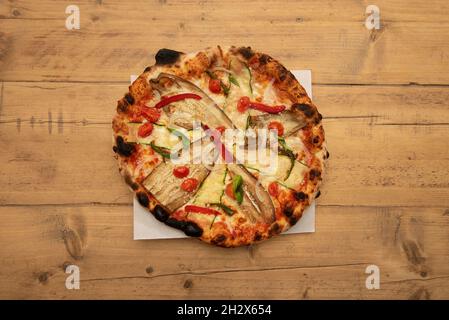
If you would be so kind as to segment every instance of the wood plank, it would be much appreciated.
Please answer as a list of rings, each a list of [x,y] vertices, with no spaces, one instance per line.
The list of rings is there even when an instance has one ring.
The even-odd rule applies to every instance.
[[[130,206],[48,206],[22,207],[1,207],[0,241],[1,247],[0,298],[39,298],[175,298],[179,299],[212,298],[292,298],[296,299],[307,298],[392,298],[405,299],[415,297],[438,299],[449,298],[449,236],[447,232],[449,225],[447,209],[439,208],[428,209],[416,208],[334,207],[318,206],[317,233],[281,236],[247,248],[223,249],[204,244],[197,240],[132,241],[132,211]],[[65,268],[70,263],[80,267],[81,290],[65,290]],[[369,290],[365,289],[366,267],[372,264],[378,265],[381,272],[381,290]]]
[[[407,84],[411,82],[426,84],[449,84],[449,25],[447,21],[448,6],[445,0],[421,1],[376,1],[381,11],[381,30],[369,31],[364,26],[366,3],[347,0],[338,3],[309,1],[283,1],[281,7],[277,1],[197,1],[191,0],[175,2],[155,1],[140,1],[132,3],[117,0],[100,2],[78,1],[81,12],[81,29],[73,31],[65,30],[65,3],[46,0],[37,2],[25,1],[11,1],[0,9],[0,50],[0,80],[17,81],[29,80],[38,81],[104,81],[108,82],[127,81],[130,74],[138,73],[153,62],[153,56],[160,47],[174,47],[179,50],[190,51],[217,44],[228,45],[250,45],[279,59],[290,69],[305,68],[314,69],[314,81],[318,83],[350,83]]]
[[[315,86],[316,101],[325,117],[324,123],[331,156],[320,201],[324,205],[377,205],[380,198],[384,205],[399,206],[449,206],[449,201],[449,141],[441,138],[449,135],[449,125],[443,121],[449,118],[449,108],[445,105],[449,97],[449,90],[444,87],[416,87]],[[117,97],[122,95],[127,85],[32,83],[8,83],[4,85],[3,107],[0,111],[0,146],[3,151],[0,155],[3,167],[0,177],[0,182],[5,188],[0,189],[0,204],[31,204],[97,203],[130,204],[131,195],[118,173],[111,149],[112,144],[110,122]]]

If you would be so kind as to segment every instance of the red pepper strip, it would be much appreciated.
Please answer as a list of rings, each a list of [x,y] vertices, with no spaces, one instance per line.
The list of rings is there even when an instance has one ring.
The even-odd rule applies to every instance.
[[[188,212],[193,212],[206,214],[211,215],[219,215],[222,213],[218,211],[210,208],[197,206],[195,205],[186,205],[185,207],[185,211]]]
[[[202,99],[202,97],[196,94],[190,93],[182,93],[184,94],[179,94],[172,96],[163,98],[162,100],[157,103],[154,107],[157,108],[161,108],[171,103],[187,99],[191,99],[200,100]]]
[[[250,102],[249,107],[260,111],[265,112],[272,114],[275,114],[283,111],[287,108],[284,105],[272,106],[267,105],[262,103],[254,102]]]

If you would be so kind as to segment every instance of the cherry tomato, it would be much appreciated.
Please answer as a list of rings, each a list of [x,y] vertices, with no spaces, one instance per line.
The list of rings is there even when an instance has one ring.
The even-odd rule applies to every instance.
[[[226,129],[224,126],[220,126],[215,129],[218,131],[222,136],[225,131]]]
[[[209,90],[214,93],[220,93],[221,91],[221,84],[220,80],[216,79],[210,79],[209,82]]]
[[[242,96],[238,101],[237,106],[237,110],[242,113],[243,113],[248,109],[250,105],[250,101],[249,97],[245,96]]]
[[[188,167],[186,166],[178,166],[173,169],[173,175],[178,178],[184,178],[188,175],[190,171]]]
[[[277,130],[278,137],[279,136],[283,136],[284,132],[284,127],[280,122],[276,121],[271,121],[268,126],[268,129],[271,130]]]
[[[158,121],[161,115],[161,111],[155,108],[146,107],[142,107],[141,110],[141,115],[150,122],[152,122],[153,123]]]
[[[197,179],[193,178],[188,178],[183,181],[181,185],[181,189],[188,192],[193,192],[197,187],[199,183]]]
[[[279,186],[277,182],[271,182],[268,186],[268,191],[271,196],[276,197],[278,196],[279,192]]]
[[[138,135],[143,138],[147,137],[148,136],[152,133],[153,129],[153,127],[152,123],[148,122],[146,122],[146,123],[139,127],[138,131]]]
[[[232,183],[230,183],[226,186],[225,191],[226,195],[231,198],[235,200],[235,198],[236,200],[235,195],[233,191],[233,188]]]

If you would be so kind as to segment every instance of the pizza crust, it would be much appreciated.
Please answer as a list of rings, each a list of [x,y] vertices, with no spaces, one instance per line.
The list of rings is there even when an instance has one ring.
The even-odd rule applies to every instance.
[[[129,92],[117,102],[117,112],[112,121],[114,136],[114,152],[119,164],[119,170],[141,205],[147,208],[158,220],[183,231],[188,235],[197,237],[206,242],[225,247],[232,247],[250,244],[267,239],[288,229],[299,221],[305,209],[319,193],[319,188],[323,177],[325,160],[330,156],[325,145],[325,137],[321,121],[322,117],[304,89],[289,70],[268,55],[254,51],[248,47],[234,47],[224,50],[219,46],[191,54],[187,54],[162,48],[156,55],[156,64],[145,69],[129,88]],[[307,161],[308,166],[300,186],[294,190],[283,188],[276,198],[271,197],[275,208],[275,220],[271,223],[250,223],[240,211],[232,216],[222,215],[208,226],[208,220],[203,216],[187,217],[178,211],[170,212],[143,186],[144,179],[157,166],[163,162],[163,158],[149,147],[129,142],[129,129],[127,121],[138,113],[139,104],[144,103],[150,104],[160,99],[148,82],[162,72],[175,75],[203,86],[208,68],[235,57],[248,65],[251,70],[254,83],[259,83],[265,86],[271,85],[274,89],[278,100],[289,105],[292,110],[303,118],[307,125],[296,134],[303,144],[303,150],[298,155],[300,161]]]

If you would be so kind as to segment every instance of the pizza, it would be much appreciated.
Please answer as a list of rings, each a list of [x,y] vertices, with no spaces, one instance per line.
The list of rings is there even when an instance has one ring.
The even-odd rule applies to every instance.
[[[155,56],[155,64],[149,67],[129,86],[129,90],[118,102],[112,123],[114,155],[119,162],[119,170],[125,181],[134,192],[139,203],[160,222],[183,231],[187,235],[218,246],[233,247],[255,243],[284,232],[297,223],[304,211],[319,194],[325,162],[329,155],[326,147],[321,115],[303,88],[289,70],[269,55],[255,51],[249,47],[235,47],[223,48],[219,46],[188,54],[167,49],[160,49]]]

